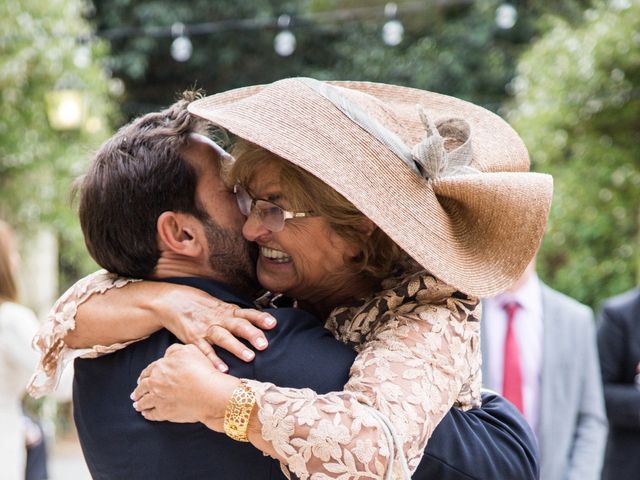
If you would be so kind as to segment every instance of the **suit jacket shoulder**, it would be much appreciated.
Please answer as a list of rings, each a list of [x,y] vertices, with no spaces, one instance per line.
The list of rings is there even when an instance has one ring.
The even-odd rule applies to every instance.
[[[635,318],[635,313],[640,311],[640,288],[635,288],[633,289],[605,300],[600,310],[610,313],[616,313],[626,315],[634,313],[633,317]]]
[[[554,289],[543,283],[541,283],[543,303],[545,309],[544,314],[548,314],[549,310],[562,312],[562,318],[572,322],[582,322],[586,321],[593,322],[593,312],[590,307],[565,294]]]

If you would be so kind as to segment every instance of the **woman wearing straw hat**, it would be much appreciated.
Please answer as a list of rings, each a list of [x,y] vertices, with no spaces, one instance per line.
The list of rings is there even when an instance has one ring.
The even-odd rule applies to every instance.
[[[545,226],[551,195],[550,177],[529,172],[527,151],[516,133],[498,117],[477,106],[453,98],[413,89],[369,83],[343,82],[322,83],[311,79],[287,79],[270,85],[238,89],[194,102],[189,109],[238,137],[233,173],[239,206],[247,216],[244,234],[259,245],[258,277],[265,288],[290,295],[320,314],[329,313],[326,325],[340,340],[352,344],[359,353],[344,391],[319,396],[308,390],[294,390],[216,373],[195,348],[175,347],[143,373],[136,393],[137,406],[149,420],[194,418],[235,438],[250,440],[256,447],[280,459],[299,478],[353,478],[407,477],[419,462],[425,445],[435,426],[452,405],[465,410],[480,404],[478,296],[491,295],[507,287],[517,278],[536,251]]]

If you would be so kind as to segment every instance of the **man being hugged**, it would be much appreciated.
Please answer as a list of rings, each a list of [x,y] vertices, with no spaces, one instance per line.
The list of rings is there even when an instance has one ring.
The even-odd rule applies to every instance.
[[[191,329],[171,324],[148,325],[162,318],[141,312],[121,319],[132,339],[144,336],[151,330],[161,330],[126,346],[78,348],[86,337],[96,335],[79,324],[56,347],[54,331],[42,332],[38,342],[45,355],[31,385],[31,393],[41,394],[52,388],[66,360],[77,356],[74,383],[74,415],[86,461],[94,479],[173,479],[177,478],[256,479],[284,478],[279,463],[247,443],[237,442],[198,423],[149,422],[134,410],[129,397],[143,368],[164,355],[168,347],[176,342],[195,343],[219,367],[238,377],[254,379],[292,388],[310,388],[319,393],[340,390],[349,378],[349,369],[356,355],[350,347],[335,340],[315,317],[297,308],[254,310],[254,297],[259,288],[255,280],[252,250],[240,234],[244,218],[222,176],[232,159],[207,137],[207,122],[186,112],[195,94],[190,94],[163,112],[147,114],[124,127],[98,150],[88,172],[80,184],[80,218],[88,250],[101,266],[117,275],[190,286],[221,301],[216,326],[204,321],[197,305],[191,305],[194,320]],[[464,479],[473,478],[537,478],[537,455],[533,439],[522,418],[500,397],[485,393],[482,407],[464,412],[453,408],[436,428],[414,478]],[[79,308],[89,295],[77,286],[62,297],[59,303]],[[99,333],[106,346],[121,340],[109,328]],[[207,338],[235,355],[220,350],[216,353],[202,338]],[[167,290],[171,302],[181,302],[180,297]],[[135,296],[136,284],[126,287]],[[249,343],[259,351],[246,348]]]

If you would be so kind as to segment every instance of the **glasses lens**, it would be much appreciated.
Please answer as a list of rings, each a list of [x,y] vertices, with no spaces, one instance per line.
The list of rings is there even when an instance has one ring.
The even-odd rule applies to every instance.
[[[283,209],[277,205],[267,201],[261,200],[256,200],[256,210],[259,217],[265,227],[273,232],[278,232],[283,230],[285,221]]]
[[[239,209],[244,216],[249,216],[251,209],[252,199],[248,192],[244,188],[239,185],[235,185],[234,191]]]

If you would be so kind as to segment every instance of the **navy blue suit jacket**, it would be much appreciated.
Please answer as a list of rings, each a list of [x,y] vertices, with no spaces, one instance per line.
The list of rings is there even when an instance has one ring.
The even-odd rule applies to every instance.
[[[163,330],[118,352],[95,359],[76,359],[73,394],[74,417],[87,464],[94,480],[200,479],[284,479],[277,461],[265,456],[251,445],[237,442],[200,424],[183,424],[147,421],[133,409],[129,396],[141,371],[151,362],[163,356],[167,347],[179,341],[170,332]],[[453,408],[438,426],[428,444],[424,457],[413,478],[446,480],[463,479],[537,479],[537,453],[533,436],[526,423],[516,410],[500,397],[490,393],[484,396],[483,408],[464,412]],[[319,393],[341,390],[347,379],[355,354],[350,348],[334,339],[316,318],[300,310],[285,308],[268,310],[278,321],[277,328],[265,332],[270,344],[264,352],[257,352],[254,362],[246,363],[222,351],[218,352],[235,376],[271,382],[280,386],[312,389]],[[219,282],[190,278],[169,280],[203,289],[221,300],[250,308],[252,302]]]
[[[602,480],[626,480],[637,479],[640,475],[640,399],[640,388],[634,383],[637,372],[637,366],[640,362],[640,289],[637,288],[611,298],[604,303],[599,315],[598,344],[606,407],[609,423],[609,433],[602,475]]]

